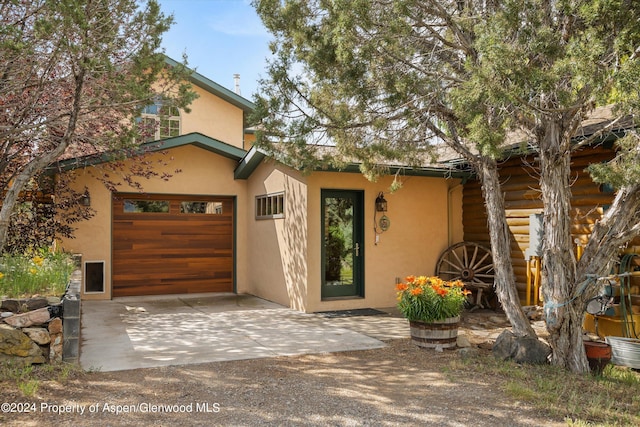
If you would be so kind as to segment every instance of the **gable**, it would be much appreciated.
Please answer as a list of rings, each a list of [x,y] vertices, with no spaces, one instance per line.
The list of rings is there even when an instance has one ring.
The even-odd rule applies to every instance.
[[[192,145],[238,162],[245,156],[246,152],[242,149],[196,132],[189,134],[163,140],[142,144],[137,151],[141,154],[158,152],[169,149],[183,146]],[[104,153],[100,154],[74,158],[61,161],[49,167],[47,172],[54,173],[68,171],[108,162],[114,160],[114,153]]]

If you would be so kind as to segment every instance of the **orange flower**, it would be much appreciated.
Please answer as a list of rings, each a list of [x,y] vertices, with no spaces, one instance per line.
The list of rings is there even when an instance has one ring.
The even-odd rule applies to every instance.
[[[414,288],[410,291],[412,295],[416,296],[421,294],[422,293],[422,289],[419,287],[415,288]]]
[[[427,283],[428,279],[426,276],[419,276],[416,280],[416,284],[420,286],[423,286]]]
[[[405,281],[409,283],[413,283],[415,279],[415,276],[411,275],[405,278]]]
[[[439,288],[435,291],[441,296],[445,296],[447,295],[449,291],[443,288]]]
[[[467,296],[472,294],[472,292],[468,290],[464,289],[463,288],[462,292],[464,296]]]
[[[404,291],[408,289],[408,285],[404,283],[400,283],[396,285],[396,290],[400,292]]]
[[[444,285],[445,286],[449,283],[447,282],[438,277],[431,277],[432,284],[439,287]]]

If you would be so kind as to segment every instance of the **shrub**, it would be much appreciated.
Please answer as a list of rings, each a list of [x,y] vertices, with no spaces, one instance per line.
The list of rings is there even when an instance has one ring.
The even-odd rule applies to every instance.
[[[59,296],[63,294],[74,267],[71,254],[43,249],[20,255],[13,255],[5,254],[0,260],[0,295],[10,297],[24,297],[36,294],[43,295],[54,295]]]

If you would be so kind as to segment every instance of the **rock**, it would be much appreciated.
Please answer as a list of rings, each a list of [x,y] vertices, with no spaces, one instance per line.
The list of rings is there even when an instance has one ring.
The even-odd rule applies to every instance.
[[[51,335],[56,334],[62,333],[62,319],[60,318],[54,318],[52,319],[51,319],[48,325],[48,330]]]
[[[49,358],[50,362],[63,362],[63,339],[62,332],[51,336],[51,342],[49,348]]]
[[[503,360],[512,359],[518,363],[541,364],[546,363],[551,352],[550,347],[545,343],[535,338],[527,337],[517,337],[511,331],[505,330],[498,337],[492,349],[494,356]]]
[[[48,308],[44,307],[36,310],[21,314],[17,314],[11,317],[4,319],[5,323],[17,328],[27,327],[37,325],[41,325],[47,322],[51,317]]]
[[[47,299],[43,297],[33,297],[35,298],[23,299],[9,299],[3,300],[0,306],[2,309],[16,313],[23,313],[39,309],[48,306],[49,304]]]
[[[42,352],[39,346],[34,342],[25,334],[21,331],[10,327],[6,325],[0,325],[0,353],[10,356],[27,357],[37,358],[38,356],[42,358]],[[32,362],[35,363],[44,363],[44,359],[40,362]]]
[[[462,348],[467,348],[472,346],[472,345],[469,339],[464,335],[459,334],[457,337],[457,341],[456,343],[457,347]]]
[[[9,311],[5,311],[7,312],[1,312],[0,314],[0,318],[5,318],[10,317],[14,315],[14,313]]]
[[[47,329],[41,328],[35,328],[32,327],[28,328],[23,328],[22,331],[24,333],[33,341],[39,345],[45,345],[50,343],[51,337]]]
[[[498,325],[508,323],[508,320],[503,316],[490,316],[488,320],[493,323]]]
[[[6,299],[1,302],[0,308],[15,313],[20,311],[22,303],[18,300],[12,299]]]
[[[60,297],[50,296],[46,298],[49,305],[57,305],[61,303],[61,299]]]
[[[10,362],[12,366],[21,367],[27,366],[35,364],[42,364],[46,362],[45,356],[40,355],[23,357],[11,356],[4,354],[0,353],[0,363],[6,362]]]
[[[34,298],[36,297],[28,299],[24,302],[24,306],[26,306],[27,310],[25,311],[31,311],[43,308],[43,307],[47,307],[49,304],[46,298],[42,297],[40,297]]]

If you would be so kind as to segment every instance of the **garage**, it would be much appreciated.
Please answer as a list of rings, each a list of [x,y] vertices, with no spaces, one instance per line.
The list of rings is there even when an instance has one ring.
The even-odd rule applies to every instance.
[[[234,198],[230,197],[116,193],[113,200],[112,253],[112,293],[113,297],[124,296],[151,295],[233,291]]]

